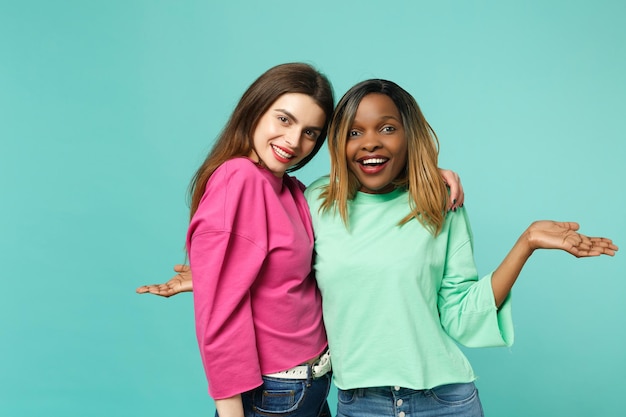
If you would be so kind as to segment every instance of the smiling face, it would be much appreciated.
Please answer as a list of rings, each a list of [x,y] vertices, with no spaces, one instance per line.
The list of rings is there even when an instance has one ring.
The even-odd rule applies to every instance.
[[[249,156],[254,161],[263,163],[265,167],[278,177],[283,176],[287,169],[295,165],[312,152],[326,121],[325,113],[315,100],[306,94],[294,93],[288,93],[279,97],[261,117],[253,133],[253,150]]]
[[[407,161],[408,146],[401,116],[393,100],[388,95],[377,93],[372,93],[365,96],[360,102],[353,122],[349,132],[346,147],[346,158],[349,169],[357,178],[361,186],[359,191],[372,194],[380,194],[389,192],[394,189],[393,181],[404,171]]]

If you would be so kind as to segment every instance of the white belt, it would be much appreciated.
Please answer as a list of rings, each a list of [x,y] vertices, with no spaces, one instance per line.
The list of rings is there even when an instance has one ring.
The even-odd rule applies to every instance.
[[[308,379],[310,374],[314,378],[318,378],[328,373],[331,369],[330,352],[326,351],[320,358],[311,365],[299,365],[287,370],[265,375],[263,376],[285,379]],[[311,372],[309,375],[309,367]]]

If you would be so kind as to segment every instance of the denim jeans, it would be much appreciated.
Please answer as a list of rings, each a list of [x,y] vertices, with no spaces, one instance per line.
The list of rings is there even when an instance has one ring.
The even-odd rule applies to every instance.
[[[270,417],[274,416],[289,417],[330,417],[330,412],[327,400],[331,382],[331,373],[315,379],[311,378],[307,380],[292,380],[279,378],[263,377],[263,385],[255,389],[242,394],[242,398],[245,417]]]
[[[364,388],[345,390],[339,390],[338,397],[337,417],[378,417],[382,416],[397,417],[438,417],[449,416],[484,417],[482,406],[474,383],[460,383],[439,386],[429,390],[415,390],[397,387],[386,387]]]

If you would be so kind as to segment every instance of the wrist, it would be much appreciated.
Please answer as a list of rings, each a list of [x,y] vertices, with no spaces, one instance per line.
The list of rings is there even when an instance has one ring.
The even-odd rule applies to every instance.
[[[532,225],[525,230],[518,241],[520,251],[526,255],[526,257],[530,257],[534,251],[538,247],[536,243],[536,239],[533,231],[533,227]]]

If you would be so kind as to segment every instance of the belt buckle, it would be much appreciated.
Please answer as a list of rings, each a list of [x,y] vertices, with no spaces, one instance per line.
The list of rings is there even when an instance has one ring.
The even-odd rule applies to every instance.
[[[329,372],[332,367],[330,357],[330,353],[331,352],[327,351],[311,366],[313,378],[317,378],[322,376]]]

